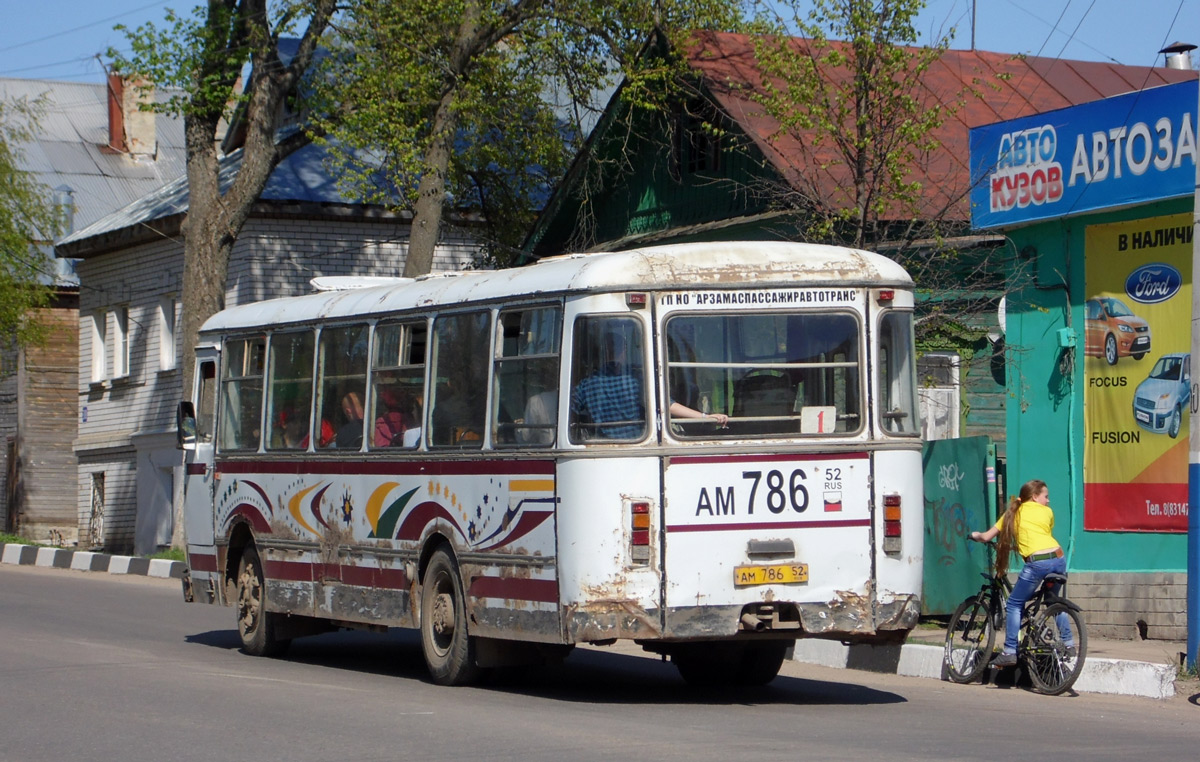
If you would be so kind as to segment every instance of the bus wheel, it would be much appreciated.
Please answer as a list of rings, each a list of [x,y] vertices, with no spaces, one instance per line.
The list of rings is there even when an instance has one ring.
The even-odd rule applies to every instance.
[[[468,633],[463,587],[455,561],[445,549],[437,549],[431,558],[421,586],[420,628],[423,654],[433,682],[444,685],[460,685],[470,683],[478,676],[479,670],[475,661],[475,641]]]
[[[241,557],[237,581],[237,607],[238,629],[244,653],[255,656],[281,656],[290,646],[290,640],[277,638],[275,632],[275,622],[277,615],[266,611],[266,591],[261,561],[255,548],[251,546],[244,550]]]
[[[699,686],[720,686],[735,685],[752,686],[765,685],[776,677],[782,666],[787,646],[781,642],[751,644],[714,643],[684,646],[673,653],[672,658],[682,678],[689,684]]]

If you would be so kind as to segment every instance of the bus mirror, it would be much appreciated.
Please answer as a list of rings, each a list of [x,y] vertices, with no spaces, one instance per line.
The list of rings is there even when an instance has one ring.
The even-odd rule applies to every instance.
[[[177,449],[190,450],[195,449],[197,438],[197,425],[194,407],[191,401],[181,401],[178,406],[177,413]]]

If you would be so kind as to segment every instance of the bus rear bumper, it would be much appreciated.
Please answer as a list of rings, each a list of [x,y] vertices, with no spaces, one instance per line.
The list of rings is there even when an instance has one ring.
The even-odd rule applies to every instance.
[[[855,641],[888,640],[916,626],[920,612],[920,598],[915,594],[896,595],[885,601],[872,602],[870,598],[847,593],[832,601],[823,603],[798,603],[776,602],[769,604],[687,607],[668,609],[663,635],[663,639],[676,640],[727,638],[750,632],[798,639],[808,637]]]

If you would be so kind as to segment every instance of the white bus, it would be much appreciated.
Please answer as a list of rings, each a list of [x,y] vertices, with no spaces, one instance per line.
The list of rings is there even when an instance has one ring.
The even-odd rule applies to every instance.
[[[487,667],[563,657],[574,645],[629,639],[672,660],[688,682],[762,684],[774,677],[798,637],[874,642],[901,640],[919,618],[923,538],[922,464],[914,383],[912,280],[885,257],[857,250],[786,243],[710,243],[555,257],[524,268],[387,280],[330,279],[317,294],[233,307],[210,318],[201,330],[192,400],[179,405],[180,446],[185,450],[185,524],[188,564],[186,599],[234,607],[244,649],[254,655],[278,654],[296,637],[342,627],[419,627],[428,671],[439,684],[465,684]]]

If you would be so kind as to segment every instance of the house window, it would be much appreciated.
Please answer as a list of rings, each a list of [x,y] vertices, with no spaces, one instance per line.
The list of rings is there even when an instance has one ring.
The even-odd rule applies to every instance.
[[[925,441],[960,437],[960,412],[961,398],[960,375],[960,356],[953,352],[928,352],[918,360],[918,396],[920,408],[922,436]]]
[[[106,378],[106,334],[107,312],[103,311],[93,313],[90,320],[91,364],[90,381],[94,383],[103,382]]]
[[[122,378],[130,375],[130,347],[128,331],[129,325],[129,306],[122,306],[113,310],[114,323],[112,336],[113,352],[113,378]]]
[[[676,149],[678,164],[684,175],[717,172],[721,168],[720,164],[721,144],[719,135],[714,125],[700,114],[685,112],[680,115],[676,132],[677,138]]]
[[[173,295],[161,297],[159,304],[159,370],[168,371],[175,369],[177,360],[176,339],[176,301]]]

